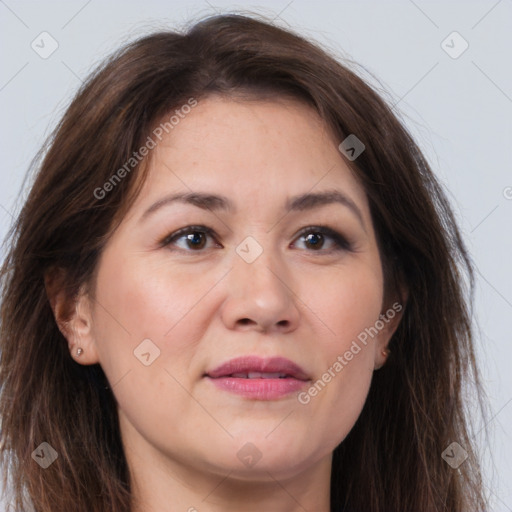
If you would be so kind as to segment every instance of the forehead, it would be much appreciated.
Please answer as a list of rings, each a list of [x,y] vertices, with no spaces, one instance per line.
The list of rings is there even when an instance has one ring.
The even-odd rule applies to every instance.
[[[154,199],[166,191],[175,190],[186,192],[201,190],[231,196],[234,202],[242,202],[250,197],[253,205],[265,206],[273,197],[298,195],[311,190],[337,187],[352,194],[354,200],[359,201],[362,205],[366,203],[366,195],[354,173],[338,151],[338,142],[323,121],[312,107],[294,100],[285,99],[273,100],[242,100],[215,96],[203,99],[174,125],[165,132],[152,151],[148,175],[136,203]]]

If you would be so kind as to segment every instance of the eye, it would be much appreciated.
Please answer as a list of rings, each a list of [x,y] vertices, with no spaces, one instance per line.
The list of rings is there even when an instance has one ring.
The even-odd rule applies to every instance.
[[[302,240],[310,250],[309,252],[319,252],[348,251],[352,250],[351,245],[344,236],[332,229],[325,226],[311,226],[303,229],[299,234],[298,239]],[[160,247],[165,247],[176,246],[180,249],[190,252],[199,252],[206,248],[208,237],[215,240],[214,231],[206,226],[188,226],[169,235],[160,242]],[[327,240],[331,240],[331,248],[325,249],[324,246]],[[178,243],[183,240],[181,247]]]
[[[308,247],[312,248],[312,252],[318,252],[322,250],[326,252],[338,251],[343,250],[348,251],[352,250],[352,246],[343,235],[332,229],[325,226],[312,226],[305,228],[300,232],[299,237]],[[325,241],[331,239],[331,249],[325,249],[324,247]]]
[[[166,237],[161,243],[162,248],[172,245],[176,245],[176,242],[183,238],[185,247],[177,247],[180,249],[196,251],[203,249],[206,243],[206,237],[213,237],[213,230],[204,226],[188,226],[177,231]]]

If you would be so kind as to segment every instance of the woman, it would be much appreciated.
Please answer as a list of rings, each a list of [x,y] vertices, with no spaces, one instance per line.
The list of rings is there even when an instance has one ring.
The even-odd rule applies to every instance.
[[[448,203],[419,148],[382,99],[354,73],[306,40],[263,21],[230,14],[206,19],[183,34],[163,31],[138,40],[112,57],[83,85],[54,134],[12,236],[12,247],[3,266],[1,373],[2,454],[19,511],[26,500],[38,511],[296,511],[473,511],[485,509],[480,473],[462,398],[469,379],[480,393],[463,271],[472,285],[472,267]]]

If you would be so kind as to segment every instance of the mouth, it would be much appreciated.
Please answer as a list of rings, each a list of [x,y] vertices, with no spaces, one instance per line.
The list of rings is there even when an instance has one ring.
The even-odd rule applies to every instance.
[[[257,379],[270,379],[293,378],[292,376],[285,373],[273,373],[267,372],[269,373],[255,372],[249,372],[247,373],[234,373],[228,376],[234,378]]]
[[[274,400],[285,397],[303,388],[311,380],[307,373],[297,364],[285,358],[278,357],[270,358],[263,358],[255,356],[246,356],[233,359],[222,364],[216,368],[205,373],[204,377],[212,382],[218,389],[239,395],[249,399],[264,400]]]

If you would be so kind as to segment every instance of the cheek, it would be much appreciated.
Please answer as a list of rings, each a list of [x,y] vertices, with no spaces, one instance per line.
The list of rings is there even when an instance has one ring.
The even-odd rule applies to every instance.
[[[326,334],[325,340],[329,339],[333,342],[327,344],[328,350],[342,350],[348,342],[354,339],[367,328],[375,324],[381,311],[383,295],[383,285],[381,272],[375,271],[375,266],[362,263],[357,265],[348,265],[333,271],[313,287],[304,288],[302,295],[307,298],[307,304],[319,318],[324,326]]]
[[[115,338],[118,344],[123,343],[128,335],[132,345],[140,338],[139,342],[146,337],[153,338],[163,344],[173,330],[186,324],[186,315],[192,308],[201,292],[194,285],[194,279],[152,263],[146,263],[139,257],[119,259],[112,257],[115,247],[111,254],[105,254],[98,276],[97,297],[102,307],[97,309],[97,324],[108,331],[117,332],[120,328],[124,335]]]
[[[120,407],[133,425],[137,425],[141,431],[151,431],[154,425],[169,424],[169,410],[177,417],[189,417],[195,404],[179,384],[188,387],[190,363],[193,359],[200,339],[199,332],[200,324],[193,319],[193,307],[201,296],[200,290],[195,289],[184,276],[151,264],[141,264],[140,258],[117,258],[105,251],[98,274],[96,291],[97,303],[94,319],[95,332],[101,364]],[[143,354],[149,352],[150,365],[145,366]],[[148,338],[154,345],[146,343],[140,344]],[[143,351],[138,348],[145,347]]]
[[[321,320],[320,324],[325,328],[325,336],[319,336],[316,348],[317,356],[320,360],[320,370],[310,388],[301,396],[299,402],[309,409],[311,416],[317,418],[318,424],[323,425],[325,438],[330,440],[332,449],[344,439],[356,422],[364,405],[370,386],[374,368],[375,338],[369,337],[366,330],[375,325],[381,311],[383,288],[381,274],[365,265],[359,267],[353,266],[346,271],[342,269],[336,274],[336,278],[321,283],[320,291],[309,295],[309,300],[315,303],[314,310]]]
[[[197,376],[198,360],[201,356],[200,345],[215,309],[205,309],[208,300],[201,300],[221,279],[222,273],[200,274],[170,267],[167,261],[165,266],[160,261],[143,261],[140,255],[116,257],[121,252],[114,247],[110,253],[105,251],[99,268],[96,292],[98,302],[101,306],[96,307],[94,322],[100,360],[101,365],[110,383],[117,383],[114,392],[120,404],[127,410],[145,410],[151,415],[159,412],[152,401],[146,398],[152,396],[165,397],[176,409],[187,398],[177,381],[187,387]],[[136,356],[148,353],[146,338],[155,345],[149,344],[150,362],[157,353],[156,359],[147,367]]]

